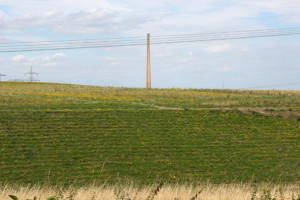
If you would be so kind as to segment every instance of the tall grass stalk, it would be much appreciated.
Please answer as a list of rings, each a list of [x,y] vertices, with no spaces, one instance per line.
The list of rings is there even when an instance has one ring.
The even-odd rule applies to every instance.
[[[140,187],[129,185],[124,185],[122,189],[123,193],[122,195],[116,191],[116,187],[107,185],[97,186],[89,186],[77,188],[73,187],[66,189],[52,187],[32,186],[34,187],[12,186],[4,185],[0,186],[0,200],[12,200],[8,195],[14,195],[21,199],[27,199],[35,196],[39,199],[46,199],[50,196],[56,196],[58,200],[67,200],[71,199],[76,200],[111,200],[116,199],[129,200],[145,200],[150,198],[154,200],[172,200],[176,199],[185,200],[195,199],[216,200],[230,199],[231,200],[248,200],[252,199],[261,200],[269,199],[274,200],[296,200],[300,199],[300,185],[273,185],[267,184],[257,185],[254,195],[253,185],[249,184],[226,184],[214,185],[209,183],[207,184],[202,184],[196,187],[191,185],[159,185],[159,187],[156,185],[145,187]],[[159,192],[154,192],[153,188],[159,188]]]

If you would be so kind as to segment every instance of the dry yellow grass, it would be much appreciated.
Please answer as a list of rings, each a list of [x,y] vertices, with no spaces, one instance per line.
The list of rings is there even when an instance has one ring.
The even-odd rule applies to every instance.
[[[35,186],[36,187],[14,187],[5,185],[0,187],[0,200],[10,200],[9,194],[16,195],[21,200],[35,197],[42,200],[55,195],[58,199],[65,200],[69,199],[78,200],[111,200],[115,199],[138,200],[146,200],[153,192],[157,186],[145,187],[141,188],[130,186],[93,186],[77,188],[71,187],[67,189],[60,189],[56,188]],[[188,200],[194,197],[198,193],[199,193],[196,199],[201,200],[249,200],[253,197],[254,187],[249,184],[227,184],[218,185],[207,184],[196,187],[185,185],[167,185],[162,187],[154,197],[153,200]],[[273,185],[273,186],[265,184],[266,185],[259,185],[257,189],[256,199],[268,199],[265,194],[270,194],[271,198],[283,200],[288,199],[296,199],[300,197],[300,185]]]

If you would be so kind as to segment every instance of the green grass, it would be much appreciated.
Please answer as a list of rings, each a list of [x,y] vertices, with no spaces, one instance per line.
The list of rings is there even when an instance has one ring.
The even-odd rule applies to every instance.
[[[147,184],[162,180],[169,182],[195,183],[208,180],[214,183],[248,182],[256,180],[257,182],[294,183],[300,180],[300,135],[300,122],[296,119],[286,119],[276,116],[267,116],[252,112],[241,112],[233,108],[245,108],[244,100],[249,101],[249,108],[257,108],[285,110],[289,109],[296,113],[299,112],[300,99],[298,91],[255,91],[181,90],[171,89],[167,90],[151,89],[109,88],[39,83],[31,84],[25,83],[0,83],[0,182],[23,183],[33,184],[48,181],[55,183],[83,185],[94,181],[98,183],[115,183],[125,179]],[[177,107],[177,105],[184,110],[161,110],[154,106]],[[226,110],[214,108],[231,108]],[[242,102],[234,105],[233,102]],[[275,102],[281,102],[276,106]]]

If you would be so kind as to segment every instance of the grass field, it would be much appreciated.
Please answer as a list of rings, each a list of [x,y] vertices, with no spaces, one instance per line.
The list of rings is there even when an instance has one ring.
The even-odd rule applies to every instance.
[[[85,185],[94,182],[98,184],[117,184],[132,181],[141,184],[151,184],[162,181],[170,183],[191,184],[209,180],[213,183],[261,182],[297,184],[300,179],[300,91],[260,91],[214,90],[144,89],[101,87],[40,83],[1,83],[0,85],[0,182],[28,184],[40,183]]]

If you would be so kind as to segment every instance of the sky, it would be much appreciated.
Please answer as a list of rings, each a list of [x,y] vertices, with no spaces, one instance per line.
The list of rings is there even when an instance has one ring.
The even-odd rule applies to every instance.
[[[152,37],[164,35],[202,33],[247,30],[255,30],[300,27],[300,5],[299,0],[193,0],[186,1],[178,0],[108,0],[0,0],[0,46],[22,42],[56,41],[118,38],[141,37],[146,39],[147,33]],[[260,89],[300,90],[300,35],[272,37],[232,40],[226,40],[171,44],[151,45],[151,76],[153,88],[200,88]],[[0,73],[5,75],[1,80],[24,79],[30,78],[25,73],[29,71],[31,65],[34,72],[38,73],[37,79],[43,82],[52,82],[104,86],[127,87],[146,87],[146,46],[127,46],[121,47],[23,52],[0,53]]]

